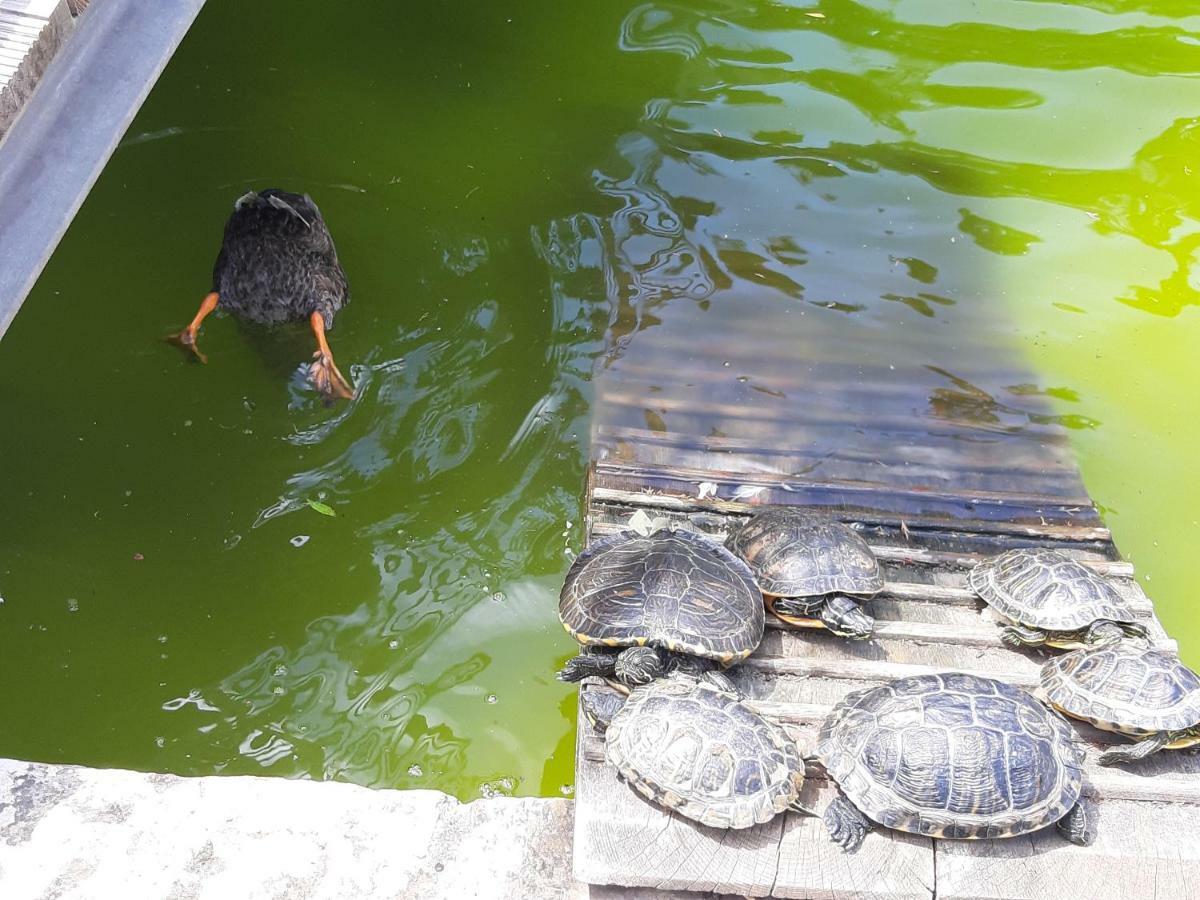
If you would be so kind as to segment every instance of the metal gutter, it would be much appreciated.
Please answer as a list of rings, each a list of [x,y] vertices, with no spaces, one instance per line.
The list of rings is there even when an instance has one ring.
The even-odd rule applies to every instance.
[[[91,188],[200,9],[205,0],[101,0],[91,5],[58,55],[48,67],[31,99],[0,144],[0,333],[2,337]]]

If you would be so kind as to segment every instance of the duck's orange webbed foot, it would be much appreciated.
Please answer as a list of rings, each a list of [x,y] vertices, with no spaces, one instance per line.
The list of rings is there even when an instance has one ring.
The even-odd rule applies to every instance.
[[[207,363],[207,357],[199,348],[197,344],[197,337],[198,331],[203,321],[218,305],[219,296],[215,291],[206,296],[192,322],[181,332],[167,336],[165,340],[189,352],[202,363]]]
[[[207,364],[208,360],[207,356],[200,350],[196,342],[196,331],[189,327],[176,334],[168,335],[164,340],[190,352],[199,362]]]
[[[316,388],[327,397],[336,397],[344,399],[350,399],[354,396],[352,386],[335,364],[331,354],[319,350],[314,353],[314,361],[309,368],[310,379]]]
[[[331,351],[325,336],[325,319],[320,311],[314,311],[310,316],[309,321],[319,348],[314,354],[314,362],[310,365],[309,372],[312,383],[328,398],[339,397],[347,400],[353,398],[353,388],[334,363]]]

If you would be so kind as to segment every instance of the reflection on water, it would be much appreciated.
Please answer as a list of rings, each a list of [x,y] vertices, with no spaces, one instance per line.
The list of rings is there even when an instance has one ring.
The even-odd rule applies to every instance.
[[[980,470],[949,477],[989,489],[1019,453],[1042,454],[1065,426],[1089,484],[1188,655],[1198,647],[1180,555],[1194,537],[1194,348],[1197,342],[1199,17],[1184,3],[990,0],[965,7],[931,0],[527,4],[520,10],[427,7],[416,24],[379,0],[377,14],[331,20],[318,9],[277,1],[207,6],[0,349],[7,424],[1,431],[0,675],[32,686],[0,698],[5,721],[72,723],[0,733],[0,754],[194,773],[250,771],[457,792],[569,793],[574,706],[550,674],[570,647],[553,616],[556,585],[582,538],[581,502],[596,370],[618,460],[648,447],[681,467],[695,461],[680,435],[704,435],[718,448],[775,447],[774,467],[801,481],[853,477],[867,461],[887,479],[925,487],[949,476],[934,450],[968,443]],[[312,191],[322,202],[355,290],[333,340],[360,389],[354,402],[325,409],[297,374],[310,349],[298,333],[245,334],[226,319],[205,327],[209,367],[186,366],[156,344],[203,290],[229,199],[265,178]],[[1073,486],[1036,472],[1038,491],[1065,495]],[[214,63],[213,46],[240,66]]]

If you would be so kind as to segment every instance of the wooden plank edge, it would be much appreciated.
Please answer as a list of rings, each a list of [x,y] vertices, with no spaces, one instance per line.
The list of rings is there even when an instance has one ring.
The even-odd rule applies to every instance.
[[[819,480],[779,473],[740,473],[711,468],[673,467],[669,472],[659,467],[599,460],[594,463],[598,481],[602,482],[606,477],[639,479],[659,478],[697,483],[704,481],[716,484],[719,492],[721,487],[743,488],[774,487],[796,492],[826,490],[852,494],[882,494],[890,496],[909,496],[919,499],[938,499],[980,505],[1062,509],[1099,515],[1091,499],[1087,496],[1075,498],[1050,495],[976,489],[964,490],[902,487],[878,481],[839,479]]]
[[[1051,538],[1068,542],[1111,542],[1111,532],[1107,527],[1017,523],[1001,521],[972,520],[927,516],[902,516],[872,511],[814,507],[843,522],[860,522],[865,524],[902,526],[908,530],[955,531]],[[656,493],[635,492],[616,490],[595,485],[590,492],[592,502],[677,511],[704,511],[726,515],[749,516],[759,505],[746,502]]]

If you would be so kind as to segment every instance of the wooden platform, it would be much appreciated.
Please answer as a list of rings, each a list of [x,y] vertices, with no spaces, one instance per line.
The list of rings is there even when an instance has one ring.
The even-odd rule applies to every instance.
[[[1071,454],[1067,428],[1081,422],[1056,418],[1021,367],[1001,348],[935,331],[886,334],[845,317],[781,315],[777,299],[763,295],[704,305],[682,300],[614,318],[608,355],[597,369],[592,465],[587,486],[589,539],[621,529],[639,512],[720,537],[757,503],[813,505],[860,527],[886,568],[887,588],[871,607],[879,623],[874,640],[855,644],[822,634],[770,630],[758,652],[730,674],[761,710],[786,722],[806,744],[833,704],[850,690],[904,675],[951,670],[983,674],[1028,687],[1035,685],[1043,653],[1013,651],[1001,643],[993,615],[966,589],[965,572],[979,557],[1016,546],[1057,546],[1116,579],[1162,648],[1175,649],[1084,489]],[[1099,837],[1091,848],[1074,847],[1050,831],[1007,841],[949,842],[875,830],[856,854],[846,855],[827,838],[820,820],[790,814],[741,833],[704,828],[642,801],[604,764],[602,740],[584,725],[578,733],[574,867],[582,882],[778,897],[1200,897],[1200,756],[1190,751],[1163,753],[1126,768],[1100,768],[1094,758],[1115,738],[1081,725],[1091,748],[1085,790],[1099,802]],[[833,787],[813,764],[803,800],[819,809],[833,796]]]

